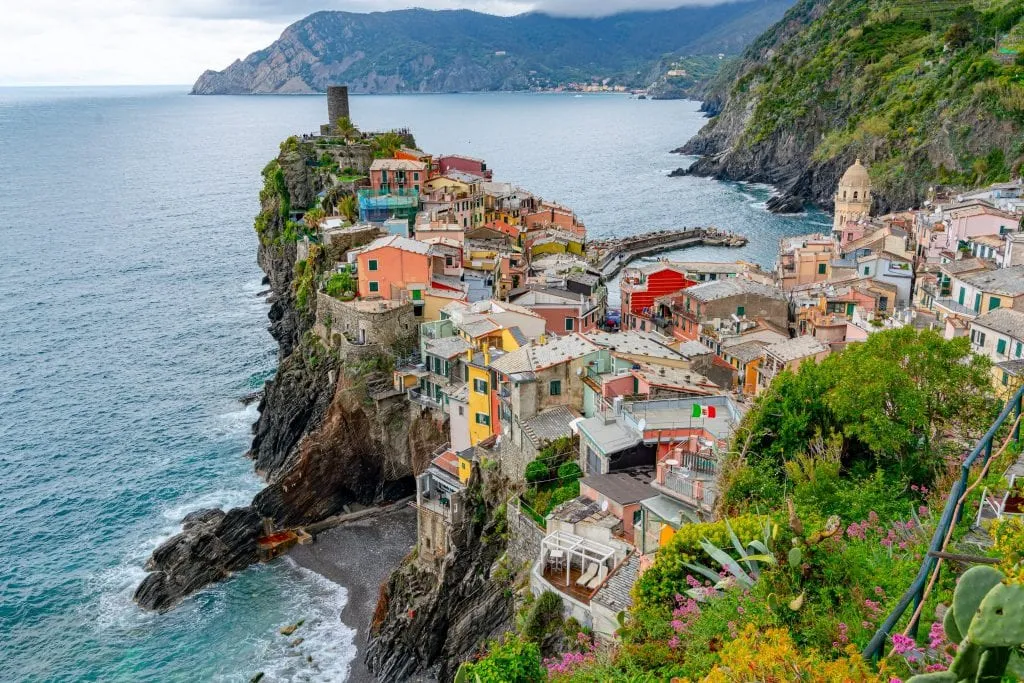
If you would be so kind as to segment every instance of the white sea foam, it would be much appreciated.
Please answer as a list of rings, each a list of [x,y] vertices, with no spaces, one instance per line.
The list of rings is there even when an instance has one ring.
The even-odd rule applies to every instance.
[[[215,416],[212,421],[211,430],[216,438],[235,438],[250,433],[253,423],[259,418],[258,403],[254,402],[237,410]]]
[[[356,631],[340,621],[340,614],[347,602],[347,590],[316,573],[296,565],[289,559],[289,571],[295,578],[294,602],[288,610],[304,623],[290,636],[282,636],[278,630],[289,623],[274,624],[266,633],[256,637],[252,667],[252,671],[262,671],[266,681],[289,681],[311,683],[344,681],[358,652],[355,642]],[[213,679],[226,682],[237,680],[237,674]],[[290,644],[301,638],[302,642],[294,646]]]
[[[254,474],[252,488],[218,489],[201,495],[197,497],[189,498],[166,508],[162,512],[163,518],[173,523],[173,529],[178,530],[181,520],[192,511],[214,508],[225,510],[248,505],[259,490],[260,485]]]

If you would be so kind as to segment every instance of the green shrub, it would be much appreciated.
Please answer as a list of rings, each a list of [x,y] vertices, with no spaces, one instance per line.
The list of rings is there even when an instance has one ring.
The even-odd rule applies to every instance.
[[[527,466],[525,472],[525,478],[528,483],[532,483],[541,482],[550,478],[550,471],[547,465],[544,461],[538,459],[530,462]]]
[[[478,662],[464,664],[459,671],[461,676],[464,671],[466,681],[478,681],[482,683],[538,683],[546,679],[546,674],[542,667],[540,650],[537,644],[507,633],[504,641],[491,643],[488,654]]]
[[[561,598],[558,594],[551,591],[545,591],[533,603],[526,618],[522,634],[529,640],[539,643],[556,630],[562,627],[563,603]]]
[[[564,485],[572,481],[576,481],[582,477],[583,473],[579,465],[575,462],[566,462],[558,467],[557,474],[560,483]]]
[[[578,480],[573,480],[572,482],[556,489],[552,497],[551,506],[554,507],[573,499],[579,496],[579,485]]]

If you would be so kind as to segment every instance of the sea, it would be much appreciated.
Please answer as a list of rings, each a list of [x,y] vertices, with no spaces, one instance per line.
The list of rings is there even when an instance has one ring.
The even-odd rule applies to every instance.
[[[165,615],[140,611],[130,600],[151,550],[179,530],[181,517],[196,508],[243,506],[261,488],[246,452],[257,410],[238,401],[275,373],[276,347],[268,333],[252,220],[257,212],[261,170],[287,135],[315,131],[327,116],[324,96],[191,97],[185,87],[0,89],[0,679],[7,681],[247,681],[261,671],[265,681],[340,681],[356,653],[356,631],[338,620],[347,591],[287,560],[253,567],[196,594]],[[593,236],[623,235],[663,228],[710,225],[746,234],[751,243],[742,250],[694,249],[674,255],[689,260],[750,259],[771,267],[780,236],[827,230],[828,218],[819,212],[776,217],[763,209],[772,188],[666,175],[687,160],[671,153],[705,123],[697,102],[636,100],[621,95],[469,94],[352,97],[352,119],[365,130],[409,126],[423,149],[436,153],[460,153],[485,158],[497,176],[576,209]],[[294,647],[277,629],[303,619],[304,643]]]

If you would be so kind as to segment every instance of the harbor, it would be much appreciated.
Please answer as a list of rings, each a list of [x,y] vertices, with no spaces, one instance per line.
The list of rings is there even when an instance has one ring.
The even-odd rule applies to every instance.
[[[627,237],[591,241],[588,247],[588,255],[607,282],[615,277],[621,269],[637,258],[697,246],[743,247],[749,242],[745,236],[723,231],[715,227],[705,227],[664,230]]]

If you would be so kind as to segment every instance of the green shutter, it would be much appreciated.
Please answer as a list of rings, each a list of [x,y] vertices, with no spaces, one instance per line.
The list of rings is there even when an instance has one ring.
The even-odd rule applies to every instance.
[[[1007,342],[1003,339],[998,339],[996,347],[996,352],[999,354],[1005,354],[1007,347]]]
[[[745,314],[745,307],[743,306],[738,306],[736,311],[736,315],[739,317],[743,317]]]
[[[989,302],[988,310],[993,310],[999,308],[1001,304],[1000,298],[992,296]]]
[[[422,290],[412,290],[412,300],[415,301],[421,301],[422,299]]]
[[[965,301],[965,297],[966,291],[964,287],[960,287],[959,293],[958,304],[963,305]]]
[[[975,295],[974,308],[973,306],[975,312],[980,312],[982,296],[980,292]]]

